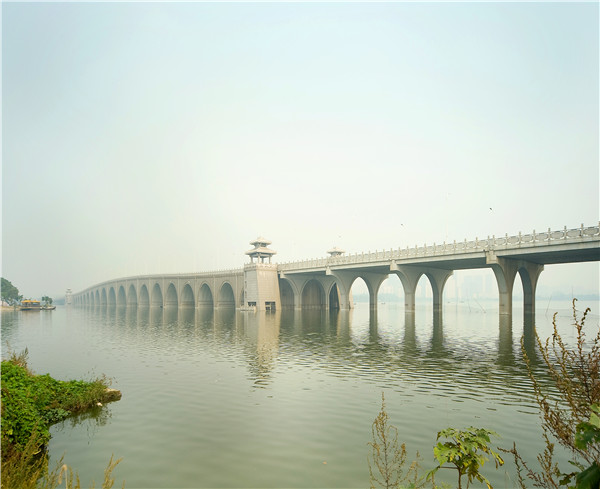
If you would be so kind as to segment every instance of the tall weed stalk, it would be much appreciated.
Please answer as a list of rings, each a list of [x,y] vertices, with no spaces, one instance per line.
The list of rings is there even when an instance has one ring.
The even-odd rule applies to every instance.
[[[533,385],[536,399],[540,409],[545,447],[537,457],[540,469],[535,471],[519,454],[515,445],[509,452],[514,456],[520,487],[526,488],[528,479],[535,487],[556,489],[566,486],[570,487],[578,472],[563,473],[554,458],[556,443],[568,450],[573,456],[572,465],[582,468],[584,465],[600,467],[600,443],[596,440],[583,446],[575,441],[578,426],[588,422],[592,414],[592,406],[600,403],[600,381],[598,376],[600,368],[600,327],[589,342],[584,328],[590,309],[586,309],[581,317],[577,315],[575,298],[572,304],[576,341],[574,347],[569,347],[562,338],[557,323],[557,313],[553,317],[553,335],[544,341],[535,333],[536,344],[542,359],[542,363],[556,388],[557,394],[551,395],[537,379],[522,341],[522,350]]]

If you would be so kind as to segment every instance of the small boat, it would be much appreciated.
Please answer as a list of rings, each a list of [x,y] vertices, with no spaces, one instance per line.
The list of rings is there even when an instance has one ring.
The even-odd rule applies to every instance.
[[[55,310],[56,308],[56,306],[49,305],[45,305],[40,309],[45,310]]]
[[[40,301],[30,300],[27,299],[22,301],[20,306],[19,307],[20,310],[36,310],[38,311],[42,309],[42,307]]]

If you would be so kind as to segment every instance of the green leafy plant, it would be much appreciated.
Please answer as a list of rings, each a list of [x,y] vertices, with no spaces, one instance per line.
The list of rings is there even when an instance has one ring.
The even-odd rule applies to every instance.
[[[1,362],[1,415],[2,419],[1,432],[1,489],[55,489],[64,479],[68,488],[80,488],[79,478],[72,470],[61,462],[54,471],[48,471],[48,458],[44,448],[50,438],[49,426],[76,413],[80,413],[96,406],[98,402],[106,402],[120,398],[120,392],[107,389],[109,381],[104,377],[90,381],[61,381],[53,379],[50,375],[34,375],[27,366],[27,349],[19,354],[9,353],[8,360]],[[111,459],[106,471],[102,489],[111,488],[115,480],[109,475],[119,462]]]
[[[48,375],[34,375],[27,367],[27,349],[20,354],[11,353],[6,361],[1,361],[1,376],[2,424],[1,428],[2,451],[10,444],[17,448],[25,446],[34,434],[41,446],[49,440],[49,426],[73,414],[81,412],[97,405],[97,403],[118,399],[121,393],[108,389],[108,380],[104,377],[89,381],[74,380],[70,381],[59,381]]]
[[[561,485],[568,485],[569,489],[573,488],[582,489],[597,489],[600,485],[600,467],[595,460],[587,469],[583,464],[573,461],[572,460],[571,464],[578,468],[580,472],[573,472],[569,474],[564,474],[564,478],[561,481]],[[579,423],[576,428],[575,441],[575,446],[581,450],[585,450],[600,442],[600,406],[595,404],[590,407],[591,412],[589,421]],[[575,480],[575,486],[570,486],[573,480]]]
[[[487,479],[480,473],[480,469],[491,456],[497,468],[504,464],[502,457],[489,447],[490,436],[498,436],[495,432],[480,428],[469,427],[465,430],[457,430],[451,427],[437,433],[437,439],[446,438],[450,440],[442,443],[440,440],[434,448],[434,455],[439,465],[427,474],[427,479],[433,480],[434,474],[441,468],[448,468],[458,470],[458,488],[462,489],[462,477],[467,476],[467,488],[472,481],[477,480],[486,484],[488,488],[492,487]],[[453,467],[446,467],[446,463],[455,466]]]

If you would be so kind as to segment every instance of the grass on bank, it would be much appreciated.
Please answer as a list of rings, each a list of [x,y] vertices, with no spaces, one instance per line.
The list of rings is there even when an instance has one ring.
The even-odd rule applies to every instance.
[[[48,471],[48,458],[45,448],[50,438],[50,426],[72,415],[80,413],[101,403],[119,399],[121,393],[108,388],[108,381],[104,377],[87,382],[78,380],[62,381],[54,379],[49,375],[34,375],[27,366],[27,349],[20,354],[10,353],[8,359],[1,362],[1,466],[2,472],[1,489],[39,489],[54,488],[63,483],[70,488],[81,488],[78,476],[60,460],[54,470]],[[113,461],[112,457],[105,472],[105,479],[101,487],[105,489],[111,488],[115,481],[109,476],[120,460]]]

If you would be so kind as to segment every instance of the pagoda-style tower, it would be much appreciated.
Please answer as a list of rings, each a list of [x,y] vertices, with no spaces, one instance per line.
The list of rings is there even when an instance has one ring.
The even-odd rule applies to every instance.
[[[268,262],[270,265],[272,255],[276,254],[276,251],[269,249],[268,246],[272,242],[262,237],[257,237],[259,238],[249,243],[255,247],[244,254],[251,256],[251,263],[254,263],[254,258],[256,258],[258,262],[264,263],[265,258],[268,258]]]
[[[331,257],[336,257],[341,255],[345,253],[345,250],[341,249],[336,246],[327,251],[328,255],[329,253]]]
[[[260,237],[249,243],[255,247],[244,254],[250,256],[251,262],[244,266],[244,306],[261,311],[268,310],[273,311],[279,308],[281,303],[280,298],[279,281],[276,264],[271,264],[271,257],[277,252],[268,248],[272,242],[262,237]]]

